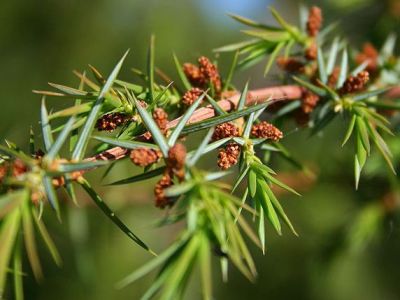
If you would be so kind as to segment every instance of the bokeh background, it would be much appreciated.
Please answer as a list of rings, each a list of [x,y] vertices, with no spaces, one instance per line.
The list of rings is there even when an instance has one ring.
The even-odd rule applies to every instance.
[[[241,27],[225,15],[229,12],[264,21],[272,21],[266,7],[273,4],[286,18],[297,21],[299,1],[237,0],[148,0],[144,1],[114,0],[52,0],[30,1],[10,1],[0,1],[0,138],[6,137],[22,146],[26,146],[29,126],[38,127],[40,97],[31,93],[32,89],[45,89],[48,81],[74,86],[79,82],[70,71],[87,69],[88,62],[107,74],[125,50],[132,49],[120,76],[127,80],[135,79],[129,67],[144,68],[149,36],[154,33],[156,37],[156,65],[175,76],[172,58],[173,51],[184,61],[193,61],[200,55],[212,55],[212,49],[245,38],[239,31]],[[229,283],[222,284],[216,259],[214,277],[216,299],[400,299],[400,244],[399,225],[395,218],[389,221],[378,242],[369,244],[365,247],[351,247],[344,237],[360,210],[376,200],[382,184],[366,177],[358,194],[353,189],[351,151],[341,149],[337,132],[343,132],[344,124],[333,124],[322,137],[309,138],[309,134],[301,132],[291,135],[284,141],[289,148],[294,149],[297,157],[309,163],[319,174],[311,189],[305,181],[302,189],[303,197],[297,198],[283,195],[283,203],[301,235],[298,239],[286,231],[283,237],[278,237],[270,230],[267,237],[268,253],[263,256],[253,249],[259,272],[258,282],[250,283],[234,270],[231,270]],[[63,224],[59,224],[49,212],[45,217],[65,262],[60,271],[46,255],[42,255],[46,278],[39,285],[28,276],[25,281],[26,299],[138,299],[150,284],[154,274],[123,290],[114,289],[115,283],[152,257],[132,243],[95,208],[86,204],[84,197],[79,209],[66,204]],[[339,32],[345,32],[351,42],[358,47],[366,39],[380,46],[389,32],[400,32],[400,0],[326,0],[305,3],[323,7],[326,23],[340,21]],[[153,207],[152,189],[150,183],[133,185],[122,188],[99,188],[103,196],[128,224],[156,250],[160,251],[170,243],[179,230],[179,226],[156,228],[155,223],[164,214]],[[249,77],[253,88],[275,83],[273,78],[262,78],[262,69],[255,67],[236,76],[234,80],[238,85]],[[200,299],[199,281],[194,275],[186,299]],[[108,179],[121,178],[131,170],[120,167]],[[69,105],[59,99],[51,99],[48,106],[58,108]],[[276,169],[291,170],[287,165],[278,161]],[[227,70],[223,62],[220,69]]]

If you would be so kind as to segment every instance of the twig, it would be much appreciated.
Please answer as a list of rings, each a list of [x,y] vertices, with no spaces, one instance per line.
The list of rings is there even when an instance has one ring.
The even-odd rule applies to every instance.
[[[268,101],[274,102],[275,101],[284,101],[300,99],[302,94],[302,88],[295,85],[289,85],[285,86],[279,86],[260,89],[249,91],[246,103],[248,107],[257,103],[262,103]],[[107,160],[118,160],[124,158],[129,152],[127,149],[119,147],[114,147],[94,156],[86,159],[86,161]],[[187,123],[188,124],[196,123],[216,116],[215,111],[211,105],[196,110]],[[240,92],[231,97],[218,101],[219,106],[225,111],[229,112],[235,108],[240,98]],[[180,117],[171,121],[167,124],[167,128],[172,128],[176,126],[180,119]]]

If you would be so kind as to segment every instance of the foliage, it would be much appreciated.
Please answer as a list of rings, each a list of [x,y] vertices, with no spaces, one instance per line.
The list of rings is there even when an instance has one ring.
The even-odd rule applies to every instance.
[[[35,227],[56,263],[61,265],[61,259],[42,220],[42,213],[47,202],[60,220],[64,206],[59,197],[58,189],[65,189],[70,199],[76,204],[75,187],[80,185],[99,209],[132,241],[156,257],[118,283],[120,289],[159,267],[159,273],[142,299],[148,299],[158,295],[163,299],[182,299],[190,277],[198,265],[200,272],[204,299],[212,299],[212,253],[220,260],[223,280],[228,280],[228,266],[230,262],[247,278],[253,281],[258,273],[247,243],[249,239],[265,253],[266,243],[265,228],[267,220],[278,234],[282,234],[282,221],[296,237],[295,227],[285,212],[276,191],[282,190],[299,195],[295,190],[284,183],[270,166],[271,155],[283,158],[309,175],[309,170],[279,142],[286,135],[272,124],[263,120],[264,115],[278,124],[297,122],[301,128],[319,136],[332,121],[342,116],[349,121],[347,130],[337,136],[344,146],[353,136],[355,148],[354,165],[356,189],[359,185],[362,169],[368,171],[367,157],[371,155],[380,172],[382,160],[374,157],[371,146],[372,141],[393,174],[387,175],[393,194],[398,192],[395,176],[397,159],[394,164],[389,146],[396,127],[395,119],[383,113],[400,109],[393,99],[398,76],[398,62],[393,52],[395,40],[391,35],[379,54],[351,52],[341,37],[328,38],[334,26],[322,27],[321,11],[315,6],[308,11],[302,8],[300,27],[286,22],[273,8],[271,12],[278,24],[277,28],[234,15],[230,17],[251,28],[243,32],[255,39],[215,49],[219,52],[234,52],[227,76],[220,76],[216,62],[200,56],[198,64],[182,63],[174,53],[173,59],[181,85],[175,84],[155,66],[155,38],[150,39],[146,72],[133,70],[142,84],[128,82],[117,78],[128,52],[124,54],[107,78],[91,65],[92,80],[85,73],[75,72],[81,82],[78,88],[49,83],[55,91],[34,91],[43,96],[41,110],[42,150],[36,146],[36,135],[31,131],[28,154],[8,140],[6,146],[1,146],[0,189],[0,299],[5,292],[9,275],[13,274],[16,299],[23,299],[22,282],[22,249],[25,249],[33,273],[38,280],[42,277],[35,235]],[[117,186],[161,176],[154,189],[157,208],[170,208],[163,224],[183,223],[182,231],[170,247],[158,255],[118,217],[91,185],[84,173],[106,167],[105,173],[112,172],[113,165],[127,163],[123,158],[128,156],[135,165],[144,169],[142,173],[110,183]],[[268,74],[275,62],[282,69],[283,97],[275,96],[272,87],[251,91],[247,82],[240,93],[231,82],[236,71],[255,64],[268,56],[264,74]],[[371,241],[380,230],[384,217],[396,208],[396,203],[386,203],[367,206],[355,221],[346,238],[351,247],[358,248]],[[218,150],[218,165],[222,171],[200,169],[199,158]],[[55,97],[74,101],[69,107],[49,113],[46,106],[46,97]],[[183,143],[185,136],[206,130],[206,134],[194,151],[187,151]],[[221,181],[237,165],[236,180],[230,185]],[[254,218],[257,234],[247,220],[247,213]]]

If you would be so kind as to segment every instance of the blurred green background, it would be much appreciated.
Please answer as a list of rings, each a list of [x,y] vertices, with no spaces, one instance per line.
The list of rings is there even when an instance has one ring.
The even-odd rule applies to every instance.
[[[143,68],[150,34],[156,34],[156,64],[175,77],[171,53],[175,51],[182,61],[193,61],[200,55],[212,55],[212,49],[245,38],[239,33],[240,26],[225,15],[227,11],[264,21],[271,21],[266,7],[273,5],[289,20],[296,21],[299,1],[223,0],[154,0],[140,1],[118,0],[55,0],[27,1],[0,1],[0,84],[2,108],[0,112],[0,138],[8,138],[26,147],[29,126],[38,127],[40,97],[31,93],[32,89],[46,89],[48,81],[74,86],[79,82],[70,71],[86,69],[89,62],[107,74],[126,49],[131,49],[121,76],[127,80],[135,79],[129,67]],[[353,190],[351,151],[340,149],[337,132],[343,132],[344,126],[340,122],[329,128],[323,137],[312,137],[302,132],[288,136],[285,143],[299,158],[318,166],[319,176],[313,188],[303,188],[303,198],[283,197],[283,203],[300,234],[298,239],[285,232],[284,237],[278,237],[270,230],[267,237],[268,250],[264,257],[253,248],[260,277],[255,284],[249,283],[236,270],[231,270],[229,283],[222,284],[216,259],[215,264],[215,294],[217,299],[400,299],[400,256],[399,226],[395,218],[388,220],[380,240],[363,249],[353,249],[342,238],[359,211],[377,199],[384,184],[371,178],[363,178],[359,194]],[[81,209],[67,206],[62,225],[48,212],[45,219],[65,261],[61,270],[54,266],[47,255],[43,255],[46,279],[38,285],[28,276],[25,281],[26,299],[138,299],[152,281],[152,275],[121,291],[114,289],[114,283],[151,258],[132,243],[96,209],[82,200]],[[389,32],[400,31],[400,0],[327,0],[306,3],[320,5],[324,10],[326,23],[340,20],[339,31],[345,32],[356,46],[367,40],[380,45]],[[179,225],[156,229],[153,224],[166,213],[154,208],[151,183],[117,188],[99,188],[103,196],[128,224],[157,251],[164,249],[179,231]],[[256,67],[240,74],[233,80],[238,84],[251,77],[251,87],[259,87],[274,83],[275,79],[263,79],[261,70]],[[198,279],[194,276],[186,299],[200,299]],[[121,178],[133,169],[120,166],[110,178]],[[51,99],[48,105],[54,108],[68,106],[60,99]],[[278,161],[276,170],[291,170],[288,166]],[[221,61],[230,61],[228,56]],[[220,69],[227,70],[223,63]],[[92,176],[100,181],[99,175]]]

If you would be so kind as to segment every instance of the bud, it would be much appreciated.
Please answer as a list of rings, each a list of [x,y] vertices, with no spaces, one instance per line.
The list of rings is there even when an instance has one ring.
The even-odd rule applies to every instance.
[[[198,88],[191,88],[190,90],[186,91],[182,98],[181,102],[185,105],[188,106],[192,105],[202,94],[204,92],[202,89]]]
[[[323,19],[322,16],[322,12],[320,8],[315,6],[314,6],[310,8],[309,13],[307,24],[306,23],[307,31],[308,35],[312,37],[316,37],[318,34],[321,28]]]
[[[224,148],[226,149],[220,149],[218,154],[218,158],[217,165],[223,170],[225,170],[237,164],[240,153],[240,146],[236,143],[230,143]]]
[[[104,115],[100,118],[97,121],[96,126],[95,126],[97,130],[102,131],[108,131],[110,132],[114,130],[118,127],[122,125],[127,121],[127,117],[125,114],[116,112],[114,113],[109,113]]]
[[[197,87],[205,87],[207,81],[204,75],[204,74],[201,73],[199,67],[196,66],[190,63],[185,63],[183,66],[183,71],[186,76],[192,85],[193,85]]]
[[[328,81],[328,86],[332,88],[334,88],[336,85],[339,77],[340,71],[340,67],[335,67],[332,72],[329,76]]]
[[[207,57],[203,56],[201,56],[198,60],[199,68],[201,73],[207,80],[213,84],[216,93],[219,94],[221,90],[221,81],[219,73],[217,66],[210,61]]]
[[[359,53],[355,58],[356,64],[360,65],[368,61],[368,63],[366,69],[370,74],[376,73],[378,70],[378,58],[379,54],[375,47],[370,43],[365,43],[367,44],[364,44],[362,52]]]
[[[138,149],[133,149],[130,154],[130,158],[133,163],[138,166],[143,167],[153,164],[159,161],[159,160],[162,156],[161,152],[158,150],[151,149],[145,148],[136,148]]]
[[[251,135],[256,138],[264,138],[269,139],[273,141],[278,141],[283,137],[283,133],[277,128],[273,125],[265,121],[261,122],[252,126]]]
[[[309,47],[305,50],[305,55],[306,59],[310,60],[314,60],[317,59],[318,49],[317,43],[314,40]]]
[[[295,58],[289,57],[278,57],[277,60],[277,65],[283,70],[292,73],[303,73],[304,71],[304,63],[299,60]]]
[[[364,89],[369,80],[369,75],[368,71],[362,71],[355,76],[351,76],[347,78],[343,85],[339,90],[339,93],[342,95],[349,94],[361,91]]]
[[[302,97],[302,103],[301,107],[303,111],[305,114],[309,114],[313,111],[317,104],[320,99],[320,97],[312,92],[308,90],[304,90]]]
[[[183,169],[183,168],[185,164],[186,157],[187,151],[186,153],[186,148],[183,144],[177,143],[169,149],[168,154],[167,165],[170,169],[177,170]]]
[[[212,140],[215,141],[229,137],[235,137],[239,136],[239,131],[238,127],[234,124],[230,122],[228,122],[216,126],[216,127],[212,136]]]
[[[153,113],[153,118],[160,129],[161,131],[165,131],[167,127],[168,121],[168,114],[161,108],[156,108]]]
[[[164,190],[169,187],[173,185],[172,179],[169,173],[167,171],[162,177],[156,184],[154,189],[155,199],[156,199],[155,203],[156,207],[163,208],[167,206],[172,206],[173,202],[169,198],[165,196]]]

